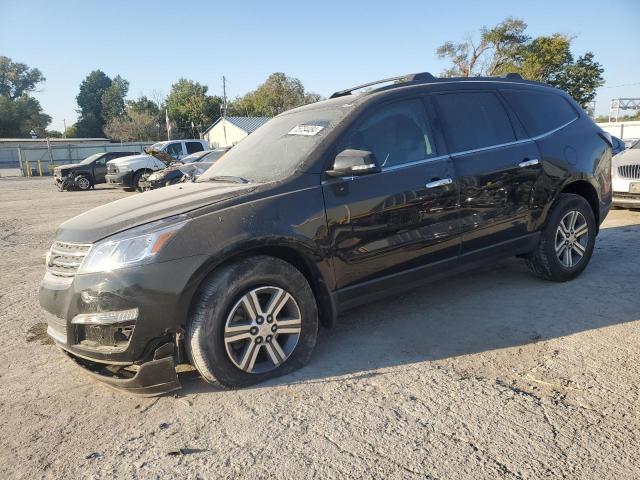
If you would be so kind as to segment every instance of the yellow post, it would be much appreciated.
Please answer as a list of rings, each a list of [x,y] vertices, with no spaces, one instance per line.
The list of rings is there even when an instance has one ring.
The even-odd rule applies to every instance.
[[[25,159],[24,164],[25,162],[25,172],[27,177],[29,177],[31,176],[31,172],[29,162],[30,161]]]
[[[43,176],[42,169],[41,161],[40,159],[37,161],[39,174],[40,177]]]

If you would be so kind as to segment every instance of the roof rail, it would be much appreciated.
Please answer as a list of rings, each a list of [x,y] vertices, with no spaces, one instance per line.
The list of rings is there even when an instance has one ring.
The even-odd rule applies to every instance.
[[[403,81],[399,83],[414,82],[426,82],[436,80],[436,77],[427,72],[420,72],[422,73],[417,73],[388,78],[367,83],[333,93],[329,98],[336,98],[348,95],[357,90],[371,86],[394,81]]]
[[[514,80],[523,80],[522,76],[518,73],[513,73],[507,73],[504,78]]]

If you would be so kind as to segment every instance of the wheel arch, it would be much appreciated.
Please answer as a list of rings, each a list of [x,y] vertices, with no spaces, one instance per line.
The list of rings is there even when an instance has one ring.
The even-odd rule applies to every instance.
[[[558,194],[567,193],[578,195],[584,197],[591,207],[596,221],[596,228],[599,229],[600,219],[599,197],[596,188],[588,181],[584,179],[577,179],[563,186],[563,187]]]
[[[307,280],[313,292],[317,302],[320,324],[325,327],[333,327],[337,314],[337,309],[334,298],[329,289],[319,268],[314,260],[314,255],[304,249],[290,243],[280,243],[271,245],[248,245],[240,246],[232,252],[225,252],[222,256],[210,258],[195,274],[189,289],[183,295],[182,302],[184,306],[185,317],[188,321],[195,296],[209,276],[215,271],[241,258],[251,256],[264,255],[278,258],[290,264],[302,273]]]

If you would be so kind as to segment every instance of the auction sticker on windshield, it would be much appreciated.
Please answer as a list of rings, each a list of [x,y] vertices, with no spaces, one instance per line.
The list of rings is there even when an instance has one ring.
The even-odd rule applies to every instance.
[[[314,136],[320,132],[324,127],[315,125],[297,125],[290,131],[287,133],[290,135]]]

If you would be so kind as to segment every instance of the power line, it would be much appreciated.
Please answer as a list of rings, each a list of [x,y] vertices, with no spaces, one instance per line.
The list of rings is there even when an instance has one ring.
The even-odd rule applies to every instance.
[[[614,88],[631,86],[635,86],[640,85],[640,82],[637,82],[633,83],[623,84],[617,85],[609,86],[605,86],[599,87],[603,89],[610,88]]]

